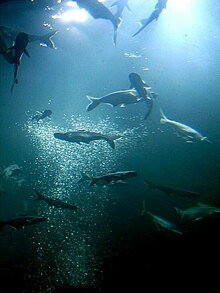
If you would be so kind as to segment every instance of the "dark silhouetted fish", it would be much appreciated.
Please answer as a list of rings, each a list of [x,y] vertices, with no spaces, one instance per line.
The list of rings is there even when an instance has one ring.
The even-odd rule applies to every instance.
[[[37,113],[36,115],[32,117],[32,121],[35,120],[38,122],[38,121],[43,119],[47,117],[51,118],[50,117],[52,113],[52,111],[50,110],[46,110],[42,112],[37,112]]]
[[[19,68],[21,58],[24,52],[29,58],[30,56],[28,52],[27,52],[26,48],[28,44],[29,40],[28,34],[22,32],[18,34],[15,41],[15,45],[7,49],[10,50],[14,49],[14,53],[13,58],[11,62],[11,64],[14,64],[15,66],[14,75],[14,79],[13,84],[11,89],[11,93],[13,90],[14,84],[18,82],[17,80],[18,66]]]
[[[97,107],[100,103],[103,103],[111,105],[113,107],[119,106],[123,107],[129,104],[133,104],[142,101],[142,98],[139,98],[136,91],[131,89],[129,90],[124,90],[113,92],[107,95],[103,96],[99,98],[92,97],[90,96],[86,96],[89,100],[91,102],[87,107],[87,111],[90,111]]]
[[[72,204],[67,203],[57,198],[51,198],[43,195],[36,190],[34,188],[34,192],[35,191],[37,195],[37,199],[35,199],[35,201],[39,201],[41,200],[46,202],[49,206],[53,206],[61,209],[65,209],[76,210],[77,208],[78,207]]]
[[[146,101],[148,110],[144,118],[144,120],[147,119],[151,112],[153,108],[153,98],[155,99],[157,96],[157,94],[153,92],[150,91],[150,88],[140,76],[136,73],[130,73],[129,76],[130,84],[131,82],[130,88],[134,88],[138,94],[140,98],[142,98]]]
[[[4,221],[0,221],[0,232],[6,224],[7,225],[14,227],[17,231],[18,230],[22,227],[23,227],[27,225],[31,225],[47,221],[47,218],[43,217],[34,216],[22,215],[21,216]]]
[[[115,148],[115,140],[121,137],[121,136],[118,135],[114,137],[99,133],[87,131],[85,130],[80,130],[76,131],[72,131],[64,133],[54,133],[54,137],[58,139],[71,142],[78,143],[78,144],[85,143],[89,144],[91,141],[100,140],[105,140],[114,150]]]
[[[117,31],[121,21],[120,18],[118,18],[114,15],[112,13],[105,5],[97,0],[75,0],[73,1],[78,3],[76,4],[80,7],[78,8],[82,8],[88,11],[92,17],[93,16],[96,19],[104,19],[108,20],[113,24],[114,28],[114,44],[116,44]]]
[[[149,18],[141,20],[140,23],[141,23],[141,27],[134,35],[133,33],[133,37],[140,33],[144,28],[154,20],[157,20],[159,17],[162,11],[162,10],[166,8],[166,5],[168,0],[158,0],[158,1],[153,12],[152,13],[149,17]]]
[[[128,0],[119,0],[115,2],[110,6],[112,7],[116,6],[117,11],[116,12],[115,17],[119,18],[120,17],[122,16],[122,13],[125,7],[129,10],[130,10],[130,8],[128,4]]]
[[[89,186],[91,186],[95,184],[100,181],[103,181],[109,184],[120,183],[127,183],[123,180],[125,180],[129,178],[138,176],[136,171],[117,171],[119,172],[110,173],[102,176],[94,177],[90,177],[89,175],[81,173],[82,177],[78,182],[79,183],[84,181],[89,180],[91,181]]]
[[[182,222],[186,224],[187,223],[191,223],[200,221],[206,218],[216,214],[220,214],[220,208],[216,207],[201,203],[197,203],[197,206],[195,206],[188,208],[184,210],[177,208],[175,208],[175,209],[179,215]]]
[[[168,195],[186,196],[187,197],[195,197],[199,196],[199,193],[189,190],[176,187],[172,186],[165,185],[155,184],[151,182],[149,182],[149,180],[144,179],[144,181],[148,186],[149,187],[145,190],[148,191],[151,189],[158,189]]]

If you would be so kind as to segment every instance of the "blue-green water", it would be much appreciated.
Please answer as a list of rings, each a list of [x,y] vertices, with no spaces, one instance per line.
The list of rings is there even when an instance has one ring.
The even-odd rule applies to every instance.
[[[138,21],[149,16],[157,1],[129,0],[130,11],[125,8],[122,16],[123,20],[118,30],[116,47],[113,43],[113,26],[109,21],[101,19],[96,20],[89,15],[82,21],[54,18],[61,6],[68,10],[65,2],[59,5],[54,1],[36,1],[32,3],[28,1],[10,1],[0,6],[0,25],[31,34],[46,34],[52,29],[60,30],[53,38],[56,48],[41,47],[37,42],[29,43],[27,47],[30,57],[23,55],[18,73],[18,82],[10,93],[14,67],[0,56],[1,120],[1,152],[0,163],[2,169],[16,163],[22,168],[22,182],[18,184],[17,179],[1,177],[1,186],[5,191],[0,198],[0,220],[6,220],[22,214],[45,216],[48,222],[25,227],[17,232],[6,226],[0,235],[0,268],[3,279],[17,274],[18,292],[54,292],[57,286],[98,289],[113,287],[126,288],[140,286],[157,275],[160,267],[160,277],[164,275],[161,270],[166,270],[166,261],[177,266],[190,251],[190,257],[184,264],[193,259],[200,260],[197,245],[191,243],[188,235],[180,237],[160,232],[146,215],[141,215],[143,192],[146,187],[143,178],[160,184],[171,185],[199,192],[199,199],[170,196],[156,190],[151,190],[146,199],[146,210],[179,225],[179,218],[173,207],[184,209],[194,205],[198,201],[219,207],[219,177],[220,163],[219,158],[220,70],[220,34],[219,27],[220,5],[218,0],[168,0],[166,10],[137,36],[131,37],[139,28]],[[90,112],[85,112],[89,102],[85,95],[100,97],[111,92],[131,87],[128,76],[132,72],[137,72],[158,95],[148,120],[142,120],[147,111],[144,103],[113,108],[103,103]],[[54,139],[54,133],[81,129],[122,136],[116,143],[115,151],[103,140],[80,145]],[[127,185],[88,186],[88,182],[77,184],[82,172],[97,176],[121,170],[136,170],[139,176],[127,180]],[[188,143],[176,135],[170,127],[160,123],[160,106],[170,119],[189,125],[208,137],[212,143]],[[55,209],[41,202],[36,202],[33,187],[49,197],[55,197],[78,206],[77,211]],[[51,119],[47,118],[38,123],[31,120],[35,113],[47,109],[52,109]],[[114,12],[110,5],[115,2],[110,0],[103,3]],[[46,5],[52,6],[55,10],[45,9]],[[207,237],[199,235],[199,240],[203,241]],[[217,240],[210,234],[211,241]],[[174,253],[176,246],[181,250]],[[140,267],[144,264],[146,273]],[[215,251],[210,256],[215,259]],[[211,244],[208,248],[210,254]]]

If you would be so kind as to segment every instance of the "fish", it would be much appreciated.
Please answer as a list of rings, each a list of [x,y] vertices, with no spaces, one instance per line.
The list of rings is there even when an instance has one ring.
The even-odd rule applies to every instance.
[[[74,2],[76,2],[79,8],[82,8],[88,11],[91,16],[96,19],[104,19],[108,20],[113,24],[114,30],[114,36],[113,41],[114,39],[114,44],[116,45],[117,32],[121,22],[121,19],[112,14],[112,13],[104,4],[97,0],[74,0]]]
[[[14,50],[14,54],[13,58],[10,63],[15,65],[14,75],[14,79],[13,84],[11,90],[12,93],[14,86],[15,83],[18,83],[17,76],[18,70],[18,66],[19,68],[21,58],[24,52],[29,58],[30,56],[28,52],[27,52],[26,48],[28,44],[29,40],[28,34],[21,32],[16,36],[15,45],[7,49],[7,51],[10,50]]]
[[[37,195],[37,199],[36,197],[35,201],[45,201],[49,206],[53,206],[61,209],[65,209],[76,210],[77,208],[77,206],[72,204],[67,203],[57,198],[51,198],[43,195],[35,189],[34,190]]]
[[[157,94],[149,90],[152,88],[148,85],[146,83],[143,79],[141,79],[140,75],[134,72],[133,72],[129,74],[130,86],[131,89],[135,89],[139,96],[139,98],[141,98],[145,100],[147,104],[147,108],[148,110],[144,118],[144,120],[146,120],[150,114],[153,108],[153,98],[154,100],[157,96]]]
[[[86,97],[90,102],[91,103],[87,106],[86,111],[90,111],[97,107],[99,104],[103,103],[111,105],[113,107],[119,106],[124,107],[129,104],[134,104],[142,101],[143,99],[138,97],[136,90],[130,90],[124,90],[113,92],[99,98],[92,97],[87,95]]]
[[[105,175],[94,177],[92,177],[87,174],[85,174],[81,173],[82,177],[78,182],[78,184],[84,181],[89,180],[91,181],[89,185],[89,187],[93,186],[95,184],[100,181],[103,181],[109,184],[118,184],[116,183],[122,184],[122,183],[126,184],[126,182],[125,180],[129,178],[135,177],[137,176],[137,172],[135,171],[116,171],[118,172],[109,173]]]
[[[147,192],[152,189],[158,189],[168,195],[176,195],[190,197],[195,197],[199,196],[199,193],[189,190],[176,187],[172,186],[166,185],[155,184],[151,182],[148,180],[144,179],[144,181],[148,186],[147,190],[144,192]]]
[[[140,21],[141,27],[137,32],[132,35],[132,37],[136,36],[138,34],[147,26],[154,20],[158,20],[159,17],[161,13],[166,7],[167,1],[169,0],[158,0],[158,1],[153,11],[150,16],[146,19],[143,19]]]
[[[84,130],[80,130],[76,131],[71,131],[64,133],[54,133],[54,137],[61,140],[72,142],[79,144],[84,143],[88,144],[92,141],[99,140],[105,140],[110,145],[112,149],[115,149],[116,145],[115,144],[115,140],[120,138],[122,136],[118,135],[114,136],[110,136],[103,134],[95,132],[92,132]]]
[[[212,206],[202,203],[198,202],[196,206],[191,207],[184,210],[183,210],[179,208],[175,207],[175,209],[178,215],[180,216],[181,222],[186,223],[194,223],[202,220],[206,218],[215,214],[219,214],[220,212],[220,208]]]
[[[5,177],[7,179],[11,177],[15,177],[19,176],[22,172],[22,168],[20,167],[16,164],[11,164],[13,165],[10,165],[3,169],[2,173]]]
[[[184,124],[167,118],[161,108],[160,111],[161,116],[160,120],[160,123],[163,124],[167,124],[172,126],[175,130],[178,136],[179,136],[183,139],[188,143],[198,142],[202,142],[213,143],[205,136],[204,136],[196,130],[191,127]]]
[[[37,224],[43,222],[47,221],[47,218],[43,217],[35,216],[21,215],[18,217],[14,218],[4,221],[0,221],[0,231],[2,231],[3,227],[7,225],[11,226],[17,230],[18,230],[23,227],[29,225]]]
[[[165,230],[170,231],[176,234],[183,235],[183,233],[177,226],[170,222],[156,215],[149,212],[146,212],[146,213],[150,218],[152,221],[156,226],[158,230],[158,231]]]
[[[32,121],[35,120],[38,122],[38,121],[43,119],[47,117],[51,118],[50,117],[52,113],[52,111],[50,110],[46,110],[42,112],[37,112],[37,114],[32,117]]]
[[[115,16],[116,17],[118,18],[122,16],[122,13],[125,8],[127,8],[130,12],[130,8],[128,4],[128,0],[119,0],[115,2],[110,6],[112,7],[116,6],[116,11],[117,9]]]
[[[128,75],[131,84],[130,85],[131,90],[132,88],[136,90],[138,94],[141,98],[145,98],[148,96],[148,92],[147,90],[151,88],[146,84],[146,83],[140,76],[140,75],[134,72],[133,72]]]
[[[29,43],[33,42],[40,41],[40,45],[41,44],[48,47],[52,49],[55,49],[55,45],[52,39],[59,31],[57,30],[53,30],[48,33],[39,35],[31,34],[27,33],[29,39]],[[3,26],[0,25],[0,35],[2,35],[5,41],[8,43],[12,44],[16,37],[19,32],[19,31],[12,28],[11,27]]]

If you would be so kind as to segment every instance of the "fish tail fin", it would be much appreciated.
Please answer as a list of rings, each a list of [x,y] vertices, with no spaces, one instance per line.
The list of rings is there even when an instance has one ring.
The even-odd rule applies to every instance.
[[[114,135],[116,136],[106,137],[106,140],[112,148],[113,149],[115,149],[116,145],[115,139],[116,140],[122,137],[121,135]]]
[[[213,142],[208,139],[209,138],[205,136],[203,137],[202,137],[201,141],[204,141],[210,144],[213,144]]]
[[[79,183],[89,180],[91,181],[92,179],[87,173],[79,172],[81,173],[81,177],[78,181],[77,183],[79,184]]]
[[[107,139],[106,140],[109,145],[110,145],[112,149],[115,149],[116,145],[114,140],[109,138]]]
[[[160,112],[161,118],[160,119],[160,123],[165,124],[168,120],[168,119],[165,115],[162,109],[160,107]]]
[[[58,30],[54,30],[56,31],[53,31],[47,34],[40,36],[39,39],[42,43],[49,47],[53,49],[55,49],[55,45],[51,38],[56,34],[58,33]]]
[[[14,78],[13,83],[11,89],[11,94],[13,91],[14,85],[18,83],[17,75],[18,73],[18,68],[19,64],[15,63]]]
[[[11,88],[11,92],[12,94],[13,90],[15,84],[15,80],[14,80]]]
[[[88,112],[92,110],[97,107],[100,103],[99,99],[91,96],[86,95],[86,97],[90,102],[91,103],[87,106],[86,111]]]
[[[140,23],[141,27],[137,32],[132,35],[132,37],[133,37],[140,33],[151,21],[149,18],[147,19],[141,19],[143,20],[139,21],[139,25]]]
[[[117,42],[117,38],[118,28],[119,28],[122,21],[121,17],[118,17],[116,14],[115,16],[114,31],[114,32],[113,40],[115,47]]]

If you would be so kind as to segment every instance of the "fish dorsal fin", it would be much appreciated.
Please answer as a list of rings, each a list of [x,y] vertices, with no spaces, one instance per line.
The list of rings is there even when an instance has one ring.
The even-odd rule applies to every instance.
[[[177,207],[174,207],[174,208],[177,213],[177,214],[181,216],[183,214],[183,210]]]
[[[197,205],[200,207],[204,207],[208,208],[208,207],[210,208],[214,207],[207,204],[199,202],[197,202]]]

